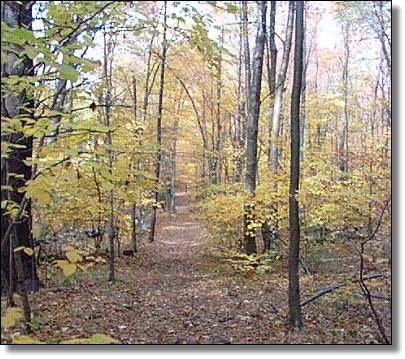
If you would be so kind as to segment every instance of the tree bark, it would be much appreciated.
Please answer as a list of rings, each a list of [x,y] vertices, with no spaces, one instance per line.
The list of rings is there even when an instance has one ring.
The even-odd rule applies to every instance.
[[[276,86],[277,57],[277,49],[275,39],[275,29],[276,7],[276,1],[270,1],[270,19],[268,49],[268,60],[270,57],[270,61],[267,62],[268,66],[268,80],[269,88],[270,102],[268,118],[268,139],[269,143],[268,152],[268,159],[269,169],[271,170],[270,152],[272,135],[272,127],[274,111],[274,106]]]
[[[280,126],[280,121],[284,88],[291,49],[293,24],[294,20],[294,1],[289,1],[289,8],[287,24],[286,35],[284,43],[284,51],[281,66],[274,97],[274,102],[272,114],[272,119],[268,120],[271,124],[271,132],[270,137],[271,145],[269,149],[269,153],[270,169],[273,174],[278,170],[278,160],[279,156],[278,151],[277,140],[279,136]]]
[[[156,181],[156,187],[157,187],[159,183],[160,173],[160,169],[162,157],[162,123],[163,101],[164,88],[165,74],[166,58],[167,46],[166,42],[167,22],[167,1],[164,1],[164,10],[163,33],[163,38],[162,45],[163,45],[161,61],[162,61],[161,67],[160,80],[160,84],[158,104],[158,114],[157,121],[156,134],[158,149],[156,157],[155,173]],[[157,216],[158,188],[155,189],[154,196],[155,204],[152,209],[151,229],[149,235],[149,241],[153,242],[155,238],[155,231]]]
[[[241,153],[241,150],[244,146],[242,134],[242,120],[245,116],[244,112],[245,104],[242,100],[243,84],[242,78],[243,62],[243,25],[241,20],[239,31],[239,43],[238,66],[238,74],[237,97],[237,105],[234,130],[234,139],[233,143],[234,147],[233,162],[233,166],[232,181],[238,183],[241,181],[242,170],[243,166],[243,157]]]
[[[115,242],[114,219],[114,196],[113,189],[108,190],[108,229],[109,251],[109,282],[115,282]],[[108,65],[109,55],[107,50],[108,46],[106,29],[104,27],[104,76],[106,84],[105,93],[105,124],[108,128],[110,125],[111,97],[111,90],[112,86],[111,79],[111,74],[108,70]],[[111,147],[112,141],[111,131],[109,130],[106,135],[105,141],[108,160],[108,166],[110,174],[112,174],[113,154]]]
[[[349,120],[349,105],[348,101],[349,89],[349,66],[350,48],[349,43],[350,25],[347,21],[342,25],[343,35],[344,48],[343,69],[342,75],[343,91],[343,106],[344,104],[343,113],[343,126],[341,130],[339,145],[339,169],[345,174],[343,178],[344,180],[346,178],[348,171],[349,162],[348,157],[348,142]]]
[[[258,127],[258,123],[260,111],[260,102],[261,84],[263,65],[263,59],[266,36],[266,24],[267,2],[260,2],[261,12],[261,18],[260,27],[257,35],[254,55],[252,84],[250,88],[249,97],[249,108],[247,122],[247,137],[246,154],[247,166],[245,180],[245,189],[249,197],[253,197],[256,186],[257,166],[257,149]],[[253,209],[248,202],[245,205],[244,232],[244,238],[245,250],[247,254],[257,253],[255,234],[250,227],[253,222]]]
[[[247,1],[242,1],[242,27],[244,43],[244,51],[245,75],[245,79],[246,87],[245,85],[246,94],[246,98],[249,98],[251,82],[252,82],[251,73],[250,47],[249,43],[248,20],[248,8]]]
[[[24,215],[14,222],[1,208],[1,234],[2,238],[1,255],[1,268],[5,278],[9,278],[10,272],[10,234],[15,232],[15,242],[17,246],[24,246],[33,248],[33,240],[31,232],[32,223],[31,208],[31,202],[25,198],[25,194],[19,191],[32,176],[32,168],[23,162],[33,156],[33,137],[24,137],[23,133],[16,132],[10,135],[2,135],[1,140],[6,142],[25,147],[12,149],[7,159],[1,158],[1,186],[10,186],[13,190],[1,190],[1,201],[11,200],[24,209]],[[23,91],[16,95],[10,92],[8,88],[2,84],[1,105],[1,114],[2,118],[18,119],[20,117],[33,117],[33,98],[29,91]],[[19,3],[14,1],[2,1],[1,6],[1,19],[11,27],[17,27],[31,30],[32,14],[31,8],[33,1],[23,1]],[[22,58],[17,55],[22,49],[17,48],[15,52],[7,52],[8,61],[2,64],[1,71],[2,79],[9,76],[34,76],[32,60],[25,56]],[[22,252],[21,256],[25,285],[28,292],[35,291],[41,286],[37,275],[34,256],[29,256]],[[13,268],[14,278],[11,289],[15,292],[17,280],[15,267]],[[19,60],[23,60],[17,65],[15,63]],[[10,173],[16,174],[10,177]]]
[[[131,207],[131,244],[133,253],[137,253],[137,245],[136,224],[136,207],[137,207],[136,203],[133,203]],[[133,107],[134,129],[134,139],[138,138],[137,127],[137,92],[136,79],[134,75],[132,83],[133,91]],[[140,163],[139,159],[135,162],[137,162],[136,167],[133,163],[134,168],[132,169],[136,170],[140,170]]]
[[[309,60],[309,54],[307,54],[307,45],[306,26],[305,27],[306,21],[304,18],[304,29],[303,56],[303,60],[302,83],[301,96],[300,119],[300,159],[301,163],[304,159],[305,139],[305,134],[306,112],[306,77]]]
[[[294,63],[294,72],[293,87],[291,101],[291,161],[290,178],[289,201],[289,218],[290,232],[289,255],[289,311],[287,323],[295,327],[301,327],[302,323],[302,316],[300,302],[299,271],[299,251],[300,233],[299,210],[298,202],[296,196],[299,189],[300,155],[300,126],[299,122],[300,112],[300,103],[302,84],[303,58],[303,47],[304,35],[303,24],[304,2],[298,1],[296,3],[295,38]]]

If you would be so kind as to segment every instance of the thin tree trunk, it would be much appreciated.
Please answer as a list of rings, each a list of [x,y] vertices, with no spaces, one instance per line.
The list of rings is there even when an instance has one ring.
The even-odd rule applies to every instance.
[[[218,56],[219,60],[218,61],[217,75],[216,92],[216,112],[215,114],[217,131],[215,143],[215,153],[216,161],[215,176],[218,184],[221,183],[222,164],[220,151],[221,149],[222,130],[221,107],[222,83],[222,50],[224,38],[224,28],[222,28],[220,42],[220,48]]]
[[[291,101],[291,164],[290,177],[289,200],[289,219],[290,231],[289,254],[289,311],[287,323],[295,327],[301,327],[302,323],[302,316],[300,302],[299,271],[299,250],[300,234],[299,207],[296,195],[299,189],[300,167],[300,118],[300,103],[302,84],[303,58],[303,47],[304,35],[303,24],[304,2],[296,1],[296,7],[294,65],[294,72],[293,87]]]
[[[268,152],[268,160],[269,170],[271,170],[270,161],[271,156],[270,152],[272,135],[272,127],[274,112],[274,107],[276,84],[277,58],[277,49],[275,41],[275,29],[276,7],[276,1],[270,1],[270,29],[268,45],[269,54],[267,58],[271,60],[267,62],[268,66],[268,82],[269,86],[270,102],[268,118],[268,139],[269,143]]]
[[[136,223],[136,203],[133,203],[131,207],[131,244],[133,253],[137,253],[137,246]],[[133,107],[134,129],[134,136],[135,140],[138,136],[137,127],[137,92],[136,79],[134,75],[133,77],[132,85],[133,89]],[[134,165],[134,170],[138,169],[139,171],[140,167],[140,162],[138,159],[136,167]]]
[[[109,251],[109,282],[115,282],[115,244],[114,221],[114,198],[113,189],[109,189],[107,199],[108,203],[108,229]],[[104,29],[104,77],[106,82],[105,95],[105,124],[108,128],[110,125],[111,97],[111,89],[112,85],[111,80],[111,74],[108,70],[108,55],[112,56],[108,52],[107,35],[105,27]],[[112,144],[112,140],[111,131],[109,130],[106,135],[105,141],[108,160],[108,168],[111,175],[112,175],[113,153],[111,148]]]
[[[252,80],[251,77],[251,71],[250,48],[249,42],[248,21],[249,23],[248,16],[248,8],[247,1],[242,1],[242,25],[244,44],[244,48],[245,70],[245,77],[246,87],[245,85],[246,93],[246,99],[248,100],[250,92],[250,88]],[[247,107],[249,106],[247,102]]]
[[[166,58],[167,46],[166,42],[167,22],[167,1],[164,1],[163,41],[162,42],[163,47],[161,60],[162,62],[161,66],[160,83],[159,95],[158,104],[158,112],[156,133],[158,149],[156,157],[155,175],[156,179],[156,186],[158,186],[159,182],[161,161],[162,157],[162,123],[163,101],[164,88],[165,72]],[[158,189],[156,187],[154,194],[155,205],[153,206],[152,211],[151,229],[149,235],[149,241],[153,242],[155,238],[155,231],[157,215]]]
[[[241,152],[241,148],[243,148],[242,137],[242,124],[243,110],[245,105],[242,99],[242,77],[243,55],[243,26],[241,21],[239,31],[239,44],[238,67],[238,75],[237,98],[237,112],[235,121],[234,136],[234,151],[237,153],[234,153],[233,170],[232,180],[237,183],[241,181],[241,177],[243,165],[243,158]]]
[[[286,32],[286,36],[284,42],[284,51],[279,75],[275,92],[274,103],[271,122],[271,144],[269,152],[270,169],[273,174],[278,171],[278,160],[279,156],[277,142],[278,137],[279,137],[280,121],[284,88],[289,60],[292,40],[292,36],[294,17],[294,1],[289,1],[289,8]]]
[[[171,168],[170,189],[170,200],[169,207],[170,213],[174,213],[176,211],[175,207],[176,189],[176,167],[177,147],[177,143],[178,137],[177,139],[178,124],[178,120],[176,119],[174,123],[173,134],[172,152],[171,155]]]
[[[340,155],[339,167],[340,171],[344,172],[345,174],[343,178],[345,179],[348,172],[349,161],[348,158],[348,141],[349,119],[348,99],[349,89],[349,63],[350,49],[349,44],[350,24],[346,22],[343,26],[344,53],[342,78],[343,86],[343,102],[344,106],[343,111],[344,123],[341,132],[339,147],[339,157]]]
[[[247,166],[245,180],[245,189],[249,197],[253,197],[256,186],[257,164],[257,149],[258,123],[260,111],[260,102],[261,84],[263,65],[264,49],[266,38],[266,24],[267,2],[260,2],[261,18],[260,27],[257,36],[254,54],[253,71],[253,80],[249,95],[249,108],[247,122],[247,143],[246,150]],[[255,234],[250,225],[254,222],[253,215],[253,209],[249,202],[245,203],[244,236],[245,250],[247,254],[257,253]]]

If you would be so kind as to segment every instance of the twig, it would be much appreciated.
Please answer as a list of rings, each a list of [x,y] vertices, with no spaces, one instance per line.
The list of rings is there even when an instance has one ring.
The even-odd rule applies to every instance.
[[[337,283],[321,289],[319,291],[305,299],[301,301],[300,305],[302,307],[320,297],[324,295],[333,291],[333,290],[341,288],[347,286],[348,282],[344,283]],[[379,273],[366,277],[364,277],[363,280],[368,280],[376,278],[383,277],[383,274]],[[360,278],[352,280],[351,279],[350,283],[355,283],[360,282]]]
[[[383,340],[384,344],[391,344],[390,340],[387,335],[383,326],[380,318],[374,306],[371,293],[369,289],[365,284],[363,275],[364,269],[364,257],[363,259],[365,245],[374,238],[380,227],[382,223],[384,214],[391,200],[391,196],[386,202],[380,214],[380,216],[376,226],[372,233],[361,243],[360,264],[360,286],[362,291],[366,298],[370,308],[374,320],[378,328]]]

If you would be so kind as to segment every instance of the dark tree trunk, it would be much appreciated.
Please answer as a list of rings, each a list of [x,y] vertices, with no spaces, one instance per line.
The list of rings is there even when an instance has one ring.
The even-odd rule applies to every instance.
[[[249,94],[249,108],[247,122],[247,142],[246,149],[247,167],[245,179],[245,189],[249,196],[252,197],[256,188],[257,168],[257,150],[258,124],[260,109],[260,99],[264,49],[266,38],[266,22],[267,2],[261,2],[261,21],[259,30],[256,41],[253,63],[253,76]],[[248,255],[257,252],[254,230],[249,228],[253,221],[253,209],[249,203],[245,203],[244,234],[244,240],[245,250]]]
[[[108,228],[109,250],[109,277],[108,281],[114,283],[116,279],[115,276],[115,235],[114,224],[115,220],[114,209],[114,196],[113,189],[108,190]],[[111,94],[112,84],[111,79],[112,73],[108,69],[108,61],[113,61],[113,57],[112,50],[107,50],[112,48],[107,42],[107,37],[106,28],[104,28],[104,77],[106,82],[105,97],[105,124],[108,128],[110,125],[111,101]],[[109,174],[112,175],[113,158],[113,153],[111,149],[112,141],[111,131],[109,130],[106,135],[105,142],[107,150]]]
[[[299,273],[299,250],[300,234],[299,211],[298,203],[296,195],[299,188],[300,156],[300,127],[299,123],[300,111],[300,101],[302,85],[303,57],[303,43],[304,37],[303,24],[304,2],[297,0],[296,5],[295,38],[294,70],[293,87],[291,101],[291,163],[290,178],[289,201],[289,218],[290,232],[289,255],[289,311],[287,323],[295,327],[301,327],[302,323],[302,316],[300,302]]]
[[[136,223],[136,203],[133,203],[131,207],[131,245],[133,253],[137,253],[137,246]],[[137,126],[137,85],[136,87],[137,82],[135,76],[133,76],[132,84],[133,92],[133,108],[134,128],[133,133],[135,141],[138,137]],[[135,164],[133,170],[140,170],[140,162],[141,161],[137,160],[136,167]]]
[[[156,179],[156,186],[158,185],[160,176],[160,169],[162,157],[162,151],[161,147],[162,143],[162,123],[163,101],[164,88],[165,74],[166,58],[167,46],[166,41],[167,19],[167,1],[164,2],[163,42],[162,56],[161,61],[162,61],[160,79],[160,84],[158,104],[158,112],[156,133],[158,149],[156,157],[155,175]],[[149,241],[154,242],[157,213],[158,191],[156,187],[154,195],[155,204],[152,209],[151,229],[149,235]]]
[[[25,198],[25,194],[19,191],[32,176],[32,168],[23,162],[32,156],[33,144],[32,137],[27,138],[21,133],[15,133],[2,136],[0,140],[23,147],[11,149],[8,159],[1,158],[1,186],[10,186],[13,190],[1,190],[1,200],[15,202],[18,206],[21,202],[26,202],[24,215],[14,225],[12,219],[1,210],[1,266],[2,274],[8,282],[10,278],[10,267],[13,274],[11,291],[16,290],[17,279],[14,260],[10,260],[10,234],[14,233],[16,246],[24,246],[33,248],[33,240],[31,232],[32,223],[31,208],[31,202]],[[1,107],[1,118],[33,117],[30,112],[34,105],[32,95],[27,91],[23,91],[16,95],[10,92],[8,88],[2,84]],[[11,27],[31,28],[32,16],[31,1],[23,1],[19,3],[14,1],[3,1],[1,5],[1,19]],[[15,52],[7,52],[8,61],[2,64],[1,77],[16,76],[24,77],[34,75],[32,61],[26,57],[16,66],[15,62],[21,59],[17,54],[20,49]],[[26,288],[29,292],[37,290],[40,285],[36,270],[34,257],[21,252],[21,257],[24,279]],[[15,225],[12,231],[8,227]],[[15,176],[8,176],[11,172]]]

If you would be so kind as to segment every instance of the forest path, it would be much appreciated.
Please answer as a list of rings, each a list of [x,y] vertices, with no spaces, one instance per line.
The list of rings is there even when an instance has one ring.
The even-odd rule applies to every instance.
[[[48,343],[58,343],[62,340],[76,338],[87,338],[96,333],[106,334],[125,344],[162,344],[293,343],[328,343],[334,342],[357,343],[359,337],[341,330],[349,323],[359,334],[364,326],[363,318],[369,316],[366,305],[358,306],[342,311],[330,302],[327,296],[322,300],[308,304],[304,312],[305,327],[298,332],[284,326],[286,311],[288,282],[285,257],[274,264],[275,271],[262,277],[253,273],[241,275],[232,270],[230,266],[206,250],[204,229],[193,210],[194,205],[186,194],[179,193],[177,205],[177,213],[171,217],[166,213],[159,211],[155,242],[149,243],[145,235],[139,242],[139,253],[132,257],[117,257],[116,268],[117,283],[108,283],[108,264],[99,264],[85,273],[79,273],[70,285],[64,286],[59,283],[47,283],[45,287],[30,296],[33,311],[38,317],[41,326],[35,333],[35,337]],[[313,293],[314,284],[308,276],[301,276],[302,293]],[[51,277],[61,277],[59,269],[50,267],[54,272]]]
[[[145,235],[139,242],[139,253],[132,257],[121,256],[117,258],[116,269],[117,282],[113,285],[107,282],[108,264],[99,265],[85,274],[79,272],[74,283],[66,287],[48,285],[32,295],[33,308],[40,316],[41,327],[37,333],[39,339],[51,343],[70,338],[88,337],[96,333],[106,334],[127,344],[144,343],[154,344],[193,343],[255,343],[268,342],[272,336],[269,332],[274,325],[272,318],[276,316],[275,310],[270,301],[269,291],[282,292],[275,286],[270,287],[259,278],[248,280],[223,269],[216,259],[206,253],[204,243],[205,230],[193,212],[193,204],[185,193],[178,193],[176,206],[177,212],[172,216],[159,210],[155,242],[149,243]]]

